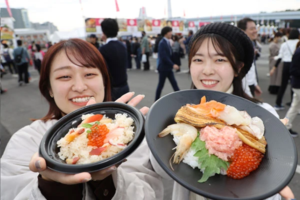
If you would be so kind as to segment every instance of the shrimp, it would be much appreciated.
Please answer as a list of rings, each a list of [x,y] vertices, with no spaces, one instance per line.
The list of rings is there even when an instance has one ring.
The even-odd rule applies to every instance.
[[[190,125],[182,123],[180,123],[176,124],[170,125],[161,132],[158,136],[160,137],[164,137],[170,133],[174,136],[174,140],[177,145],[176,147],[176,151],[174,155],[173,163],[177,164],[181,162],[188,151],[191,145],[196,138],[197,136],[197,129],[194,127]]]

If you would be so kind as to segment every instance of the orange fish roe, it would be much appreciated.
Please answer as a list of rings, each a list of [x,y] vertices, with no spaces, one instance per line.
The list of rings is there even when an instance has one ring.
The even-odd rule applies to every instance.
[[[106,136],[109,132],[109,130],[106,125],[99,125],[95,123],[91,128],[91,133],[88,134],[88,140],[89,138],[88,145],[90,146],[94,146],[101,147],[104,143],[104,139],[105,141]]]
[[[247,176],[253,171],[257,169],[264,155],[262,153],[255,149],[245,144],[244,144],[238,148],[234,153],[233,157],[231,158],[232,162],[229,167],[227,171],[227,176],[228,176],[235,179],[239,179],[243,178]]]

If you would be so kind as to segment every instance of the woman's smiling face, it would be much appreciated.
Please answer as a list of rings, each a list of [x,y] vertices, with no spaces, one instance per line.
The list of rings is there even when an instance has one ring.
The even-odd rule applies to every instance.
[[[192,79],[194,86],[198,89],[214,90],[215,91],[225,92],[229,89],[232,84],[235,74],[232,66],[228,59],[224,55],[220,54],[221,50],[216,50],[211,40],[207,38],[202,43],[196,54],[192,57],[191,61],[190,70]]]
[[[104,98],[105,90],[102,75],[98,68],[89,68],[76,65],[69,60],[64,50],[62,50],[55,56],[51,66],[50,73],[50,81],[51,89],[49,90],[50,94],[54,99],[57,106],[63,113],[67,114],[78,109],[86,105],[88,101],[93,96],[98,103],[103,102]],[[69,56],[71,60],[75,60],[74,55],[70,54]]]

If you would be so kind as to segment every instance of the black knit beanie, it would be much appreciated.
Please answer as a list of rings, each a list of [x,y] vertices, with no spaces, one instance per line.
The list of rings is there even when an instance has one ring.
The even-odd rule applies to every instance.
[[[242,79],[245,76],[250,69],[252,65],[254,57],[254,49],[252,41],[249,38],[243,31],[236,27],[232,25],[224,23],[212,23],[203,27],[194,34],[190,41],[189,46],[190,50],[193,44],[201,35],[208,34],[215,34],[220,36],[226,39],[235,47],[240,58],[240,61],[244,63],[244,66],[241,71],[239,75]]]

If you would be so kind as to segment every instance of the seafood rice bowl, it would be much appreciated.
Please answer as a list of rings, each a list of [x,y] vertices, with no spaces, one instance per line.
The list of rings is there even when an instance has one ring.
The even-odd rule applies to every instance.
[[[79,127],[70,129],[66,135],[57,142],[57,145],[60,149],[58,155],[60,159],[64,160],[68,164],[85,164],[97,162],[108,158],[113,156],[122,151],[133,138],[134,136],[134,120],[126,114],[115,114],[115,119],[108,118],[107,116],[99,114],[88,114],[82,116],[82,123],[77,126]]]

